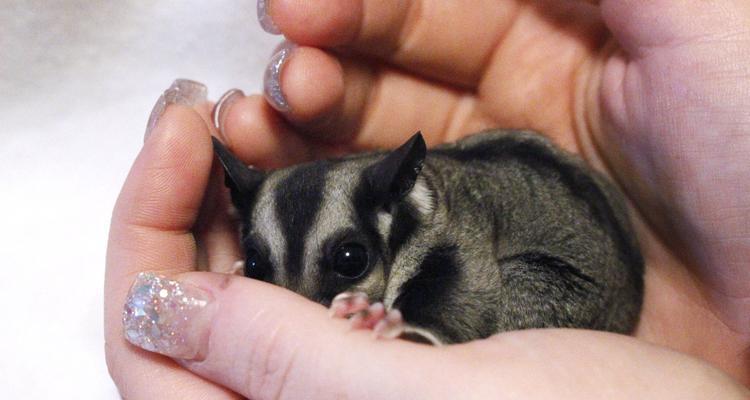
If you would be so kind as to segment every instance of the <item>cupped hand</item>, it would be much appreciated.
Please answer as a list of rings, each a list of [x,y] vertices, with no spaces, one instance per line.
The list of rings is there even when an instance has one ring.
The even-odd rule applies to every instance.
[[[629,337],[607,333],[565,330],[519,331],[472,343],[439,348],[397,340],[375,340],[368,330],[351,331],[346,321],[331,319],[324,308],[282,288],[234,275],[194,271],[206,261],[216,267],[226,266],[237,256],[234,242],[225,227],[226,209],[214,208],[223,201],[205,196],[219,192],[210,177],[212,148],[209,138],[212,130],[202,113],[204,105],[196,104],[197,111],[182,105],[170,105],[145,143],[122,191],[114,215],[107,263],[106,304],[107,357],[111,373],[124,399],[264,399],[397,398],[420,399],[455,398],[624,398],[744,398],[748,394],[719,370],[679,353],[643,343]],[[142,270],[169,276],[177,281],[140,275],[129,295],[128,307],[135,307],[146,296],[160,322],[148,327],[148,337],[168,342],[150,341],[156,350],[174,359],[142,350],[126,342],[123,332],[122,311],[130,284]],[[181,317],[188,317],[187,324],[181,325]]]
[[[593,4],[582,1],[476,1],[468,2],[425,0],[408,2],[271,0],[266,7],[268,18],[297,48],[285,46],[272,58],[276,73],[268,73],[266,97],[287,123],[268,123],[266,104],[257,97],[248,97],[223,108],[221,120],[225,141],[248,162],[266,166],[281,149],[292,149],[279,139],[288,135],[307,140],[320,151],[320,143],[327,143],[331,153],[399,145],[409,134],[421,129],[430,144],[450,141],[488,127],[527,128],[541,131],[612,177],[629,197],[647,262],[646,299],[638,337],[707,359],[750,383],[750,364],[743,354],[750,344],[750,162],[750,18],[750,4],[746,1],[611,0]]]
[[[455,139],[489,126],[539,129],[612,176],[623,188],[632,202],[647,261],[647,291],[639,337],[704,358],[747,383],[749,366],[742,354],[748,344],[747,269],[741,267],[750,254],[747,210],[750,206],[750,170],[742,156],[750,153],[748,134],[748,62],[750,8],[743,1],[603,1],[600,7],[576,1],[502,2],[481,1],[465,3],[424,0],[396,5],[373,1],[314,1],[272,0],[267,11],[279,30],[301,47],[288,47],[276,58],[279,74],[270,73],[268,97],[235,95],[223,104],[214,118],[222,130],[214,132],[204,103],[195,107],[169,106],[146,143],[124,187],[114,213],[107,259],[106,320],[108,367],[126,398],[236,398],[238,393],[251,398],[409,397],[450,397],[462,389],[493,396],[555,397],[609,394],[607,386],[638,388],[650,394],[666,383],[696,394],[696,381],[705,389],[735,391],[736,387],[716,371],[694,359],[628,338],[601,333],[558,331],[509,333],[475,343],[438,349],[397,341],[374,341],[364,332],[350,332],[340,322],[328,320],[323,309],[282,290],[249,280],[196,272],[178,278],[210,294],[212,316],[207,345],[193,361],[179,361],[195,375],[167,358],[134,348],[123,339],[121,317],[126,293],[137,272],[152,271],[171,276],[198,268],[225,269],[238,256],[218,179],[210,179],[212,153],[209,136],[213,132],[246,162],[262,166],[278,166],[325,154],[395,145],[420,128],[432,144]],[[617,390],[623,396],[639,393]]]

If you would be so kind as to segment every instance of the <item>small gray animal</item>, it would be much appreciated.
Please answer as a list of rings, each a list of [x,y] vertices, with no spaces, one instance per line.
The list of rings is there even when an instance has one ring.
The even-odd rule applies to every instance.
[[[286,287],[326,306],[341,292],[363,292],[389,309],[399,309],[406,323],[431,342],[454,343],[487,337],[501,331],[550,327],[584,328],[629,333],[638,321],[643,291],[643,261],[621,194],[606,179],[535,132],[491,131],[428,150],[419,132],[395,151],[358,154],[340,159],[324,160],[266,172],[247,167],[215,139],[214,148],[225,170],[225,180],[241,219],[241,243],[246,258],[244,275]]]

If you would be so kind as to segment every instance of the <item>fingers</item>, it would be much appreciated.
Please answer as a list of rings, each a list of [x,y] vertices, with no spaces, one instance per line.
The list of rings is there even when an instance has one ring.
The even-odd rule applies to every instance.
[[[301,47],[285,42],[271,58],[264,80],[264,91],[266,98],[273,107],[284,114],[289,121],[296,125],[312,126],[325,124],[321,117],[343,106],[345,77],[343,69],[339,60],[316,48],[308,47]],[[301,93],[305,101],[300,101]],[[294,105],[290,104],[290,95]],[[322,129],[318,129],[323,137]]]
[[[346,146],[344,150],[392,147],[401,143],[405,136],[420,130],[425,134],[428,143],[433,144],[455,138],[468,131],[482,129],[491,125],[479,108],[473,94],[424,80],[385,66],[374,66],[346,58],[338,58],[327,52],[310,47],[297,47],[290,51],[278,76],[279,82],[269,86],[279,87],[286,108],[279,107],[279,102],[267,91],[266,97],[281,109],[285,119],[311,143],[326,143],[334,147],[325,149],[331,153],[337,150],[336,145]],[[273,132],[272,136],[283,138],[290,137],[289,128],[257,97],[251,101],[238,102],[227,110],[223,132],[229,142],[236,146],[235,152],[256,152],[257,146],[254,142],[262,131]],[[282,146],[280,138],[279,145],[272,148],[295,148],[300,138]]]
[[[173,105],[168,108],[154,131],[145,143],[129,174],[118,199],[113,214],[108,251],[108,276],[117,279],[109,281],[122,296],[118,300],[122,300],[130,279],[118,279],[144,270],[163,271],[169,273],[188,270],[194,266],[194,245],[192,236],[189,231],[197,217],[208,180],[213,156],[208,127],[199,114],[187,106]]]
[[[129,304],[157,305],[142,309],[140,324],[144,336],[160,331],[170,333],[177,340],[153,343],[152,349],[172,356],[194,354],[192,359],[180,359],[180,364],[200,376],[220,384],[249,398],[308,399],[351,398],[466,398],[502,398],[522,393],[524,398],[611,398],[613,386],[618,388],[617,398],[680,398],[721,394],[720,398],[747,398],[747,390],[718,371],[687,356],[638,341],[630,337],[601,332],[573,330],[530,330],[505,333],[491,338],[454,346],[432,347],[396,340],[374,340],[367,331],[348,329],[344,320],[329,318],[324,308],[284,289],[246,278],[212,273],[195,272],[179,276],[179,281],[153,277],[140,280],[131,293]],[[134,338],[143,344],[149,336]],[[598,371],[594,380],[591,374],[592,369]]]
[[[335,154],[348,151],[393,146],[401,143],[405,136],[421,129],[430,144],[453,140],[466,134],[497,125],[546,130],[557,136],[571,137],[570,98],[568,85],[575,83],[575,71],[589,44],[579,39],[600,28],[597,10],[587,4],[565,5],[556,10],[554,2],[519,6],[514,2],[442,2],[427,0],[411,3],[419,6],[360,0],[343,4],[334,0],[297,3],[292,0],[276,0],[262,3],[275,24],[293,41],[318,46],[336,46],[336,54],[312,47],[283,45],[272,58],[265,80],[266,98],[291,126],[314,144],[322,142],[334,147],[313,148],[313,153]],[[439,69],[451,83],[466,81],[463,65],[490,72],[494,78],[479,83],[475,75],[468,91],[430,80]],[[393,43],[382,65],[353,56],[358,53],[376,54]],[[229,137],[255,138],[258,134],[247,129],[226,126],[225,132]],[[482,36],[503,28],[499,36],[506,36],[502,43]],[[415,38],[402,43],[398,34],[400,27]],[[288,126],[277,129],[276,135],[286,137]],[[236,106],[228,118],[241,111]],[[492,24],[491,30],[482,24]]]
[[[238,215],[231,203],[230,193],[226,188],[224,181],[224,172],[221,164],[217,162],[212,167],[209,183],[206,188],[203,203],[200,210],[198,219],[192,228],[197,250],[197,270],[230,273],[239,273],[235,267],[238,261],[242,258],[239,240]]]
[[[309,160],[311,155],[310,145],[301,137],[294,132],[283,119],[260,95],[246,96],[239,90],[235,90],[228,92],[232,97],[229,101],[225,98],[218,102],[213,112],[215,122],[219,130],[222,141],[233,153],[245,163],[261,168],[277,168]]]
[[[111,373],[123,396],[127,398],[215,398],[219,399],[236,398],[230,392],[196,377],[168,360],[148,354],[128,344],[123,338],[122,309],[129,286],[137,272],[147,270],[170,274],[191,270],[195,264],[195,240],[189,232],[199,212],[213,157],[209,129],[204,119],[188,105],[173,104],[167,107],[153,128],[131,170],[116,204],[112,219],[107,255],[107,266],[105,284],[105,327],[107,362]]]
[[[376,0],[271,0],[265,9],[267,15],[261,18],[270,19],[287,38],[296,43],[317,47],[341,47],[372,56],[376,56],[405,69],[450,83],[468,87],[476,85],[493,50],[511,24],[520,7],[519,2],[486,0],[465,2],[434,0],[421,0],[406,2],[391,2]]]
[[[201,272],[179,275],[179,281],[142,277],[131,293],[128,305],[147,304],[140,314],[134,309],[132,320],[143,328],[132,340],[137,343],[154,343],[153,350],[175,357],[188,357],[179,363],[198,375],[229,388],[249,398],[289,398],[328,399],[336,392],[347,398],[419,398],[431,392],[419,382],[434,371],[433,367],[421,363],[428,347],[406,343],[384,344],[371,338],[369,332],[349,330],[347,321],[330,318],[324,308],[284,289],[257,281],[237,276]],[[153,331],[167,333],[178,339],[170,342],[150,340]],[[409,369],[400,364],[407,356],[411,364]],[[403,387],[404,378],[416,387]],[[154,318],[134,316],[157,314]],[[157,304],[158,310],[147,306]]]

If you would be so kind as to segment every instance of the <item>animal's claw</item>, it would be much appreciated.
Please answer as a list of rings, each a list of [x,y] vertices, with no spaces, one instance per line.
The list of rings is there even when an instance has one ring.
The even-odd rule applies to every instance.
[[[336,318],[348,318],[349,320],[351,329],[368,329],[373,331],[373,335],[377,338],[390,339],[399,337],[404,331],[405,325],[400,311],[396,310],[386,310],[384,305],[380,302],[370,304],[368,297],[365,293],[359,292],[345,292],[336,296],[332,301],[329,311],[330,316]]]
[[[348,318],[356,313],[364,310],[369,307],[369,300],[367,294],[362,292],[342,292],[333,299],[329,309],[329,314],[331,317],[342,318]]]

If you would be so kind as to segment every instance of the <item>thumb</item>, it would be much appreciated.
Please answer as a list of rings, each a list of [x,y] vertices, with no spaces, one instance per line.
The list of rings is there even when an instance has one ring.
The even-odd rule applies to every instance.
[[[136,345],[174,358],[189,370],[249,398],[258,399],[270,398],[315,399],[344,398],[434,398],[446,396],[445,388],[438,394],[436,382],[449,382],[446,378],[449,353],[443,349],[397,340],[375,340],[368,331],[351,331],[346,321],[329,317],[324,307],[284,289],[240,276],[201,272],[181,274],[177,280],[141,273],[131,289],[125,308],[125,337]]]

